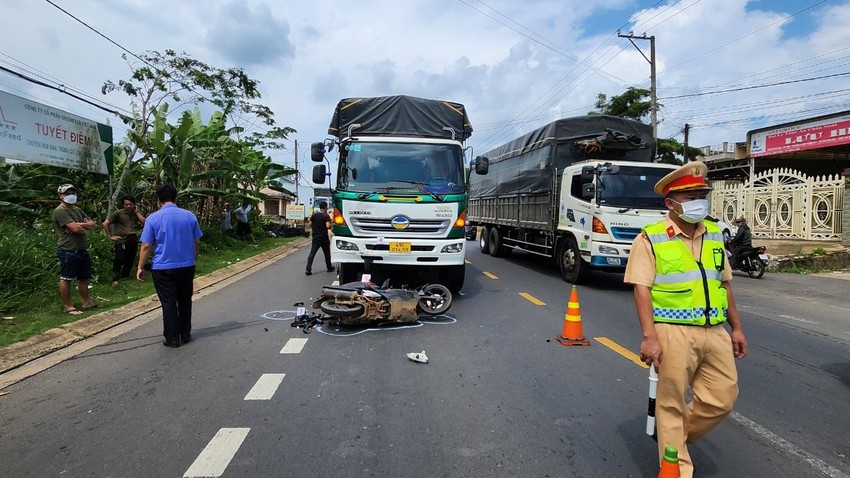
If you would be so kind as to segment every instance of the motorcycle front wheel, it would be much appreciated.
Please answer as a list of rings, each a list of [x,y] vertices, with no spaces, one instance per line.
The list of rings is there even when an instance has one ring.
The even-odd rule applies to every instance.
[[[333,298],[327,298],[319,304],[319,308],[325,313],[334,317],[344,319],[357,317],[363,314],[364,308],[361,304],[344,304],[336,302]]]
[[[765,264],[761,259],[756,257],[757,258],[751,258],[747,261],[749,262],[746,272],[752,278],[760,279],[764,275],[765,271]]]
[[[452,295],[448,288],[440,284],[428,284],[420,289],[418,293],[418,299],[419,309],[424,313],[431,315],[438,315],[447,311],[450,307],[452,303]]]

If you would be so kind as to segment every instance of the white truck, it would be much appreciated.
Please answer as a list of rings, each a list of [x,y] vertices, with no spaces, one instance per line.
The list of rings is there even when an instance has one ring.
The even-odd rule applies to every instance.
[[[465,231],[468,195],[468,176],[465,171],[464,142],[473,133],[464,106],[458,103],[405,96],[389,96],[373,98],[351,98],[340,100],[328,131],[334,138],[311,145],[311,158],[316,162],[325,161],[325,153],[338,148],[336,175],[332,182],[333,213],[332,261],[338,264],[340,283],[356,281],[364,271],[380,278],[394,271],[404,273],[436,273],[438,281],[455,293],[463,286],[465,275]],[[322,185],[329,174],[325,164],[317,164],[313,171],[313,182]],[[481,165],[476,170],[486,174],[486,165]]]
[[[677,166],[652,163],[655,143],[650,126],[623,118],[601,115],[592,115],[558,120],[484,154],[480,162],[489,163],[489,175],[471,177],[468,221],[479,228],[478,238],[481,251],[496,257],[502,256],[514,249],[550,258],[556,262],[564,281],[580,284],[588,279],[590,270],[621,271],[625,269],[632,241],[645,225],[659,220],[667,213],[663,200],[652,191],[656,182]]]

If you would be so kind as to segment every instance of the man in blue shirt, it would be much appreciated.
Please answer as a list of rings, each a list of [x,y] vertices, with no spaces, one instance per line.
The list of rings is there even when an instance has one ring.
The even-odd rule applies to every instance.
[[[156,193],[160,209],[147,218],[140,240],[141,246],[136,278],[140,281],[144,281],[144,267],[153,247],[152,272],[153,282],[162,306],[165,346],[175,348],[190,341],[193,283],[195,268],[195,262],[198,252],[202,233],[197,219],[193,213],[175,206],[177,191],[171,184],[163,184],[157,188]]]

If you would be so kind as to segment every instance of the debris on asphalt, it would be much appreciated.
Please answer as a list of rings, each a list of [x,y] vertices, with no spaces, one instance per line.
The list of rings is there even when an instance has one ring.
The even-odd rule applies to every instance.
[[[413,352],[406,354],[407,358],[411,360],[412,361],[420,363],[428,363],[428,358],[426,355],[424,349],[423,351],[418,353],[414,352]]]

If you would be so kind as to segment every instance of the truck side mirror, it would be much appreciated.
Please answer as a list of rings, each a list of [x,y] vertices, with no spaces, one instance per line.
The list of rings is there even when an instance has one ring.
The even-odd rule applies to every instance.
[[[595,185],[591,182],[592,183],[586,183],[582,184],[582,198],[588,200],[594,199],[596,194],[596,189]]]
[[[324,184],[326,176],[326,166],[323,164],[314,166],[313,170],[312,179],[313,183],[320,184]]]
[[[589,183],[593,181],[594,175],[594,170],[595,170],[594,166],[583,166],[581,172],[581,176],[580,178],[582,183]]]
[[[324,155],[326,151],[324,143],[320,142],[316,142],[311,144],[311,158],[313,162],[320,162],[324,160]]]
[[[475,173],[481,175],[486,175],[489,170],[489,158],[482,156],[478,156],[474,159]]]

